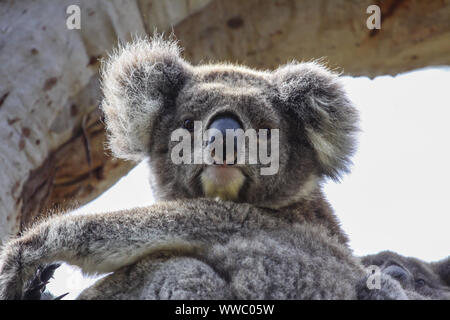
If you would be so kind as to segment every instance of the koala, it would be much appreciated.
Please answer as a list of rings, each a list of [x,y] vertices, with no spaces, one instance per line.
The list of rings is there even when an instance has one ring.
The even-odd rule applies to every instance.
[[[26,285],[24,289],[23,296],[23,300],[60,300],[69,293],[66,293],[56,297],[47,291],[45,292],[46,286],[53,277],[55,270],[60,267],[60,263],[53,263],[43,266],[38,266],[34,278],[29,281]]]
[[[411,257],[406,257],[390,251],[383,251],[377,254],[369,255],[361,258],[363,266],[375,265],[381,267],[381,272],[390,276],[399,282],[407,294],[412,299],[431,299],[450,300],[450,256],[437,262],[427,262]]]
[[[232,64],[210,64],[193,66],[182,58],[177,42],[157,36],[121,46],[104,64],[102,73],[103,105],[109,148],[116,157],[137,161],[147,158],[151,173],[150,183],[156,203],[149,207],[82,216],[58,216],[39,223],[8,243],[2,250],[0,260],[0,297],[4,299],[21,299],[24,295],[24,283],[31,278],[38,266],[60,261],[80,267],[86,274],[111,273],[81,294],[81,299],[358,299],[357,285],[366,275],[363,267],[348,248],[348,240],[321,189],[321,183],[328,178],[336,180],[349,170],[358,132],[358,113],[347,97],[337,74],[314,62],[303,63],[291,62],[272,71],[260,71]],[[210,129],[220,132],[255,129],[277,129],[278,141],[269,140],[268,149],[272,153],[279,147],[277,174],[263,175],[264,164],[237,163],[236,152],[229,157],[214,155],[212,163],[174,163],[173,154],[178,145],[172,138],[172,133],[180,128],[192,139],[189,144],[195,148],[195,134]],[[383,289],[370,294],[370,298],[408,299],[399,283],[387,276],[383,278]],[[201,145],[213,143],[208,137]],[[188,159],[195,156],[182,152]]]

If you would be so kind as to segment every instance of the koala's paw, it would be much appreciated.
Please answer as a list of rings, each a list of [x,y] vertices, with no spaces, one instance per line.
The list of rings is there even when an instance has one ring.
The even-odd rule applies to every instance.
[[[23,300],[59,300],[67,294],[62,295],[54,298],[51,294],[44,293],[46,286],[53,277],[54,271],[61,265],[57,263],[53,263],[45,266],[39,266],[33,279],[28,282],[24,290],[23,296]]]

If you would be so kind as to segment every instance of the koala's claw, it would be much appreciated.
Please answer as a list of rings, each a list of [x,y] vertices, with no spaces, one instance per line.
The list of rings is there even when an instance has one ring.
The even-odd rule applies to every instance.
[[[23,295],[23,300],[40,300],[43,298],[43,294],[45,290],[46,285],[48,284],[50,279],[53,278],[53,275],[56,269],[60,267],[60,263],[53,263],[42,267],[41,265],[37,270],[35,276],[27,285]],[[68,293],[57,297],[52,299],[59,300]]]
[[[53,300],[60,300],[64,297],[69,294],[68,292],[66,293],[61,295],[57,297],[53,298]]]

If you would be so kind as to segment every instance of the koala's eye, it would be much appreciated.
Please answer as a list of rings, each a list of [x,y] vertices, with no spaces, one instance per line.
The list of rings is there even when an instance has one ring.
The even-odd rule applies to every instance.
[[[416,279],[415,282],[416,287],[419,288],[424,287],[426,285],[426,281],[423,279]]]
[[[184,128],[191,132],[194,130],[194,121],[191,119],[186,119],[185,121],[184,119],[183,126]]]

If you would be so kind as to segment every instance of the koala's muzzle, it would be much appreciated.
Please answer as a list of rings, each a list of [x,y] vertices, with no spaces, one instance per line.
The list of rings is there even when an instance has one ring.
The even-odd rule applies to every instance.
[[[215,118],[206,129],[214,129],[221,133],[222,137],[222,149],[223,147],[222,158],[224,164],[226,160],[227,151],[227,146],[226,139],[227,132],[233,133],[237,130],[242,128],[241,124],[234,117],[230,115],[224,115]],[[236,159],[237,145],[237,138],[238,137],[234,136],[234,150],[232,150],[234,154],[233,163]],[[216,137],[215,135],[211,135],[208,141],[208,145],[214,142]],[[212,156],[214,158],[217,156],[213,153]]]
[[[211,150],[211,157],[213,161],[212,165],[205,167],[201,175],[201,181],[205,197],[218,198],[225,200],[236,201],[239,196],[239,192],[245,181],[245,177],[240,169],[233,165],[237,157],[236,151],[237,149],[237,139],[236,134],[232,136],[234,143],[234,147],[227,144],[227,136],[236,132],[236,130],[243,129],[237,118],[232,115],[222,114],[212,119],[212,122],[207,126],[208,142],[208,146]]]

